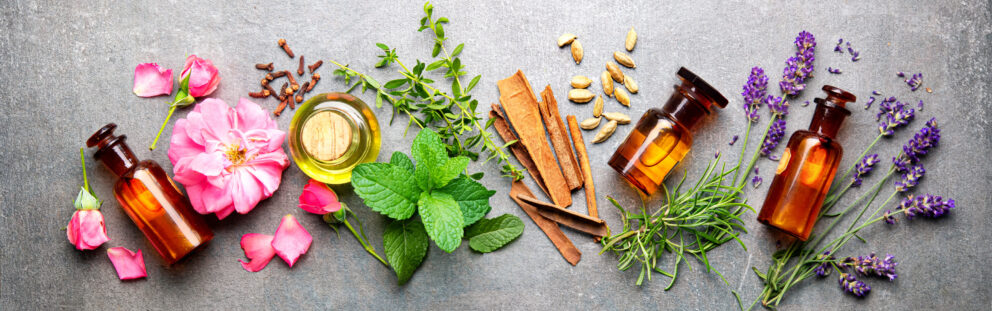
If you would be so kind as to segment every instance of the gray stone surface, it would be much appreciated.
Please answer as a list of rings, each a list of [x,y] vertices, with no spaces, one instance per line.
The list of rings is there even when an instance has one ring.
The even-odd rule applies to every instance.
[[[616,272],[614,255],[597,255],[598,246],[580,233],[567,231],[585,255],[577,267],[568,266],[529,218],[523,237],[496,253],[481,255],[463,247],[449,255],[434,247],[408,286],[396,286],[394,274],[367,255],[347,232],[337,236],[318,219],[295,207],[306,178],[294,165],[285,171],[280,190],[250,213],[210,222],[217,235],[208,248],[167,269],[112,197],[112,174],[87,156],[91,183],[101,199],[111,241],[96,251],[79,252],[67,243],[63,228],[73,212],[71,203],[81,183],[77,150],[91,133],[107,122],[116,122],[140,158],[156,160],[171,171],[166,145],[153,152],[146,150],[167,110],[166,97],[143,99],[131,94],[133,67],[140,62],[156,62],[168,68],[180,68],[187,53],[209,58],[219,67],[224,82],[213,96],[232,104],[256,88],[261,74],[251,64],[274,61],[279,68],[296,68],[274,43],[285,37],[296,52],[310,59],[336,59],[385,81],[398,76],[394,69],[374,69],[377,41],[395,46],[405,63],[429,57],[432,36],[416,32],[422,2],[364,1],[308,4],[264,1],[226,1],[203,3],[69,1],[0,1],[0,239],[0,309],[167,309],[245,308],[436,309],[733,309],[738,305],[729,290],[738,290],[748,304],[762,290],[750,267],[766,268],[779,237],[747,215],[746,251],[733,244],[711,251],[709,259],[725,278],[685,267],[672,290],[663,291],[667,279],[657,274],[650,284],[635,287],[636,272]],[[797,105],[818,95],[821,84],[832,84],[855,92],[863,104],[872,90],[927,105],[912,124],[875,148],[887,160],[931,116],[941,120],[943,139],[939,148],[924,161],[929,172],[917,190],[955,198],[959,207],[946,219],[903,221],[894,227],[873,227],[862,234],[871,244],[852,242],[840,256],[888,252],[898,258],[900,276],[894,283],[871,279],[872,293],[862,300],[841,293],[834,278],[802,282],[782,304],[783,309],[989,309],[991,280],[983,263],[989,255],[992,177],[990,169],[992,100],[992,4],[988,1],[790,3],[699,1],[672,3],[665,1],[568,2],[524,1],[440,1],[435,12],[453,19],[446,31],[452,43],[466,43],[462,59],[469,73],[484,76],[474,95],[484,104],[498,100],[496,81],[522,68],[536,89],[551,83],[564,114],[590,115],[590,107],[564,101],[570,76],[580,74],[597,77],[613,51],[622,49],[625,30],[636,26],[641,38],[633,55],[639,67],[631,71],[643,89],[629,109],[610,101],[607,107],[636,117],[668,98],[679,65],[691,68],[731,98],[731,106],[712,116],[695,135],[695,147],[682,167],[695,176],[717,150],[734,160],[740,149],[726,146],[730,136],[743,132],[739,92],[751,66],[764,66],[775,84],[798,31],[807,29],[818,37],[816,78],[790,109],[788,132],[804,128],[814,109]],[[282,214],[295,214],[315,238],[312,248],[292,270],[277,259],[260,273],[245,272],[236,262],[244,256],[237,243],[243,233],[274,231]],[[605,163],[631,126],[622,126],[614,139],[590,147],[602,214],[615,227],[620,219],[604,198],[609,194],[628,207],[637,204],[638,196]],[[874,112],[856,108],[838,138],[847,149],[845,168],[875,136]],[[148,279],[120,283],[103,250],[118,245],[146,252]],[[475,162],[469,170],[486,172],[485,184],[498,191],[491,201],[494,215],[506,213],[526,217],[508,198],[509,185],[494,165]],[[348,187],[336,187],[343,199],[357,210],[379,251],[385,219],[364,207]],[[585,61],[577,66],[553,41],[564,32],[578,33],[586,49]],[[385,128],[381,160],[397,150],[406,152],[412,136],[403,137],[402,122]],[[748,191],[749,203],[761,204],[776,163],[762,159],[758,164],[766,185]],[[933,93],[911,92],[894,72],[921,72]],[[838,37],[851,40],[863,59],[856,63],[831,51]],[[343,90],[341,82],[326,77],[315,89],[320,92]],[[281,129],[288,129],[289,114],[277,119]],[[827,65],[844,70],[842,75],[826,74]],[[277,103],[270,99],[258,103],[271,110]],[[576,207],[584,206],[582,193],[575,193]],[[379,119],[388,118],[389,109],[379,109]],[[330,78],[331,64],[319,71]],[[172,122],[190,111],[181,109]]]

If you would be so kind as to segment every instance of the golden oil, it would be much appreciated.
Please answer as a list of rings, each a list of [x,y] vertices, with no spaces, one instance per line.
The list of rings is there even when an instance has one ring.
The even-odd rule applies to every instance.
[[[317,95],[304,102],[296,111],[289,127],[289,144],[292,157],[297,166],[306,174],[316,180],[330,184],[344,184],[350,182],[352,169],[359,164],[375,161],[380,150],[381,141],[379,124],[372,110],[361,100],[349,94],[332,92]]]

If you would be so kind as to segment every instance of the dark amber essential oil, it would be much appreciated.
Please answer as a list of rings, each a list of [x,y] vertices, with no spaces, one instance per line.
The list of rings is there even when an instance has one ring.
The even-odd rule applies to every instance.
[[[727,99],[706,82],[685,68],[679,68],[678,75],[682,84],[674,86],[675,91],[661,108],[652,108],[645,113],[625,140],[617,149],[608,163],[613,168],[635,187],[644,193],[650,195],[656,192],[669,172],[684,158],[692,143],[691,131],[704,116],[710,114],[713,104],[723,109],[727,104]]]
[[[126,136],[115,136],[113,132],[117,125],[111,123],[98,130],[87,142],[88,147],[99,147],[94,156],[119,177],[114,188],[114,194],[126,213],[144,234],[168,265],[175,263],[198,247],[207,243],[214,235],[203,220],[191,207],[188,200],[162,168],[156,162],[148,160],[139,161],[125,142]]]
[[[846,103],[856,101],[856,97],[852,94],[835,87],[827,85],[822,88],[828,94],[826,99],[816,98],[817,107],[808,130],[799,130],[792,135],[782,156],[758,218],[760,222],[781,230],[804,241],[808,239],[816,222],[822,204],[834,178],[843,153],[842,146],[834,140],[843,121],[851,112],[845,108]]]

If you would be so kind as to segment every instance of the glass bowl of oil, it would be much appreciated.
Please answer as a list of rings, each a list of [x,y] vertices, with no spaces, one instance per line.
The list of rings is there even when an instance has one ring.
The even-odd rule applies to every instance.
[[[350,94],[333,92],[315,95],[301,105],[296,111],[289,127],[289,144],[292,157],[297,166],[306,174],[316,180],[330,184],[344,184],[350,182],[352,169],[359,164],[373,162],[377,159],[381,143],[379,124],[373,112],[364,102]]]

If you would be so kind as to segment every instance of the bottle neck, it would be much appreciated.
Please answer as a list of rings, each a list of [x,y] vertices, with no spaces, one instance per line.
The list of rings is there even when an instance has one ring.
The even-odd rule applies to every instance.
[[[106,141],[95,154],[95,158],[99,160],[118,177],[122,176],[131,169],[136,166],[139,161],[125,142],[126,136],[122,136],[111,138]]]
[[[675,91],[668,100],[662,107],[662,111],[666,113],[672,119],[688,129],[693,130],[698,123],[705,115],[709,114],[708,105],[700,101],[709,101],[704,97],[700,96],[692,90],[688,89],[683,86],[676,86]]]
[[[824,100],[816,98],[817,106],[809,127],[809,131],[816,133],[831,139],[835,138],[844,120],[851,112],[845,108]]]

